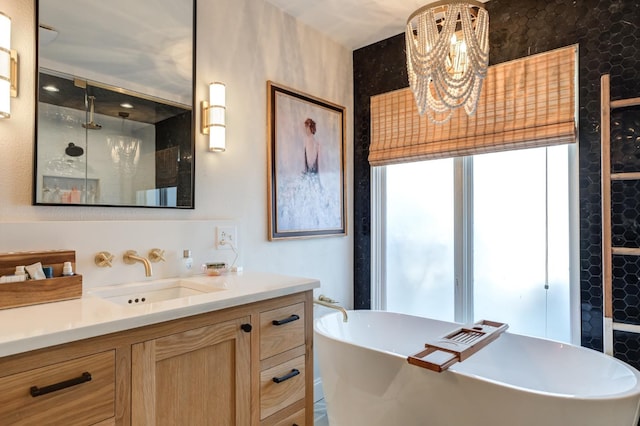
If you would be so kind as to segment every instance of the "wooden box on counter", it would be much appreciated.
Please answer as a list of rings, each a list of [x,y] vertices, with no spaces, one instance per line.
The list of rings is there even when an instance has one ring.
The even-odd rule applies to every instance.
[[[54,251],[38,251],[22,252],[0,253],[0,275],[14,275],[16,265],[23,265],[27,266],[39,262],[44,266],[51,266],[53,270],[53,278],[0,284],[0,309],[10,308],[79,298],[82,294],[82,275],[62,276],[63,262],[71,262],[75,272],[75,250],[56,250]]]

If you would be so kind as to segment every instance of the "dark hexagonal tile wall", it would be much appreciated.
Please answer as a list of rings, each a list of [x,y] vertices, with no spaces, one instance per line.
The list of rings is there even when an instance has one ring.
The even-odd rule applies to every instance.
[[[614,331],[614,356],[619,359],[629,364],[637,369],[640,369],[640,335],[636,333],[625,332],[621,331]]]
[[[408,85],[406,66],[397,66],[406,62],[405,51],[404,33],[363,48],[354,53],[354,178],[354,309],[369,309],[371,305],[370,289],[371,285],[370,262],[371,245],[370,234],[370,167],[368,161],[370,138],[370,96],[402,88]]]
[[[640,181],[629,180],[627,181],[613,181],[611,187],[611,208],[612,238],[613,246],[618,247],[640,247]]]
[[[494,64],[572,44],[579,43],[579,117],[580,275],[582,320],[581,325],[583,346],[602,350],[602,319],[603,312],[601,263],[600,108],[600,76],[604,73],[611,73],[611,96],[616,99],[640,96],[640,2],[621,0],[544,1],[518,0],[491,0],[486,4],[490,17],[490,62]],[[369,214],[370,194],[369,167],[367,160],[369,139],[369,97],[390,90],[407,87],[403,35],[398,35],[388,40],[354,51],[354,224],[354,297],[359,308],[369,308],[370,292],[370,218]],[[625,235],[625,231],[618,231],[619,236],[630,241],[636,238],[634,233]],[[621,155],[635,156],[635,148],[630,147]],[[623,199],[619,201],[624,206],[627,201]]]
[[[640,107],[630,107],[622,109],[616,109],[612,111],[610,128],[611,136],[611,157],[612,173],[631,172],[640,172]]]
[[[640,325],[640,257],[636,256],[618,255],[614,255],[612,261],[612,271],[613,315],[614,321],[623,323]]]

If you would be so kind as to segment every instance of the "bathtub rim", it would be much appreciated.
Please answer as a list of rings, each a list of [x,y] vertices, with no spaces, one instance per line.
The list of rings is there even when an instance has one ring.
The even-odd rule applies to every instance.
[[[571,347],[572,349],[601,355],[629,370],[636,379],[635,385],[626,390],[620,392],[607,394],[579,395],[546,391],[524,387],[485,377],[481,375],[455,369],[455,364],[441,373],[424,370],[434,374],[454,374],[513,389],[517,391],[579,401],[587,401],[617,399],[640,396],[640,371],[628,364],[612,356],[581,346],[559,341],[514,333],[508,333],[531,339],[542,340]],[[347,345],[386,354],[407,361],[407,356],[387,350],[366,346],[331,335],[319,329],[321,322],[332,316],[339,317],[341,324],[342,312],[332,312],[314,319],[313,326],[314,333],[326,339],[340,342]],[[463,324],[396,312],[380,310],[347,310],[349,318],[377,313],[392,316],[409,317],[449,323],[455,327]]]

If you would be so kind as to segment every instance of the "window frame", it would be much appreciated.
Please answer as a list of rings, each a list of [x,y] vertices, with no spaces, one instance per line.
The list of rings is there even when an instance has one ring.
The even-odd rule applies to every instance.
[[[454,320],[459,323],[467,324],[473,322],[474,317],[473,284],[473,214],[465,215],[465,211],[473,212],[473,156],[454,158],[454,248],[454,273],[455,277],[454,302]],[[385,260],[386,256],[386,237],[385,233],[387,192],[386,186],[387,166],[371,166],[371,310],[386,310],[386,292],[387,284]],[[578,173],[579,167],[578,144],[568,144],[569,234],[570,328],[571,344],[580,345],[581,328],[579,253],[579,186]]]

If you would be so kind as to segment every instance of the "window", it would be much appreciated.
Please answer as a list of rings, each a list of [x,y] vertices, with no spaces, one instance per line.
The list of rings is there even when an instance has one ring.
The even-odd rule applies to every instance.
[[[400,164],[373,168],[373,218],[374,228],[372,265],[373,271],[372,308],[400,312],[465,323],[486,319],[510,323],[510,331],[571,342],[572,326],[579,327],[577,303],[578,279],[576,271],[577,182],[573,175],[576,153],[575,145],[556,146],[478,155],[469,157]]]

